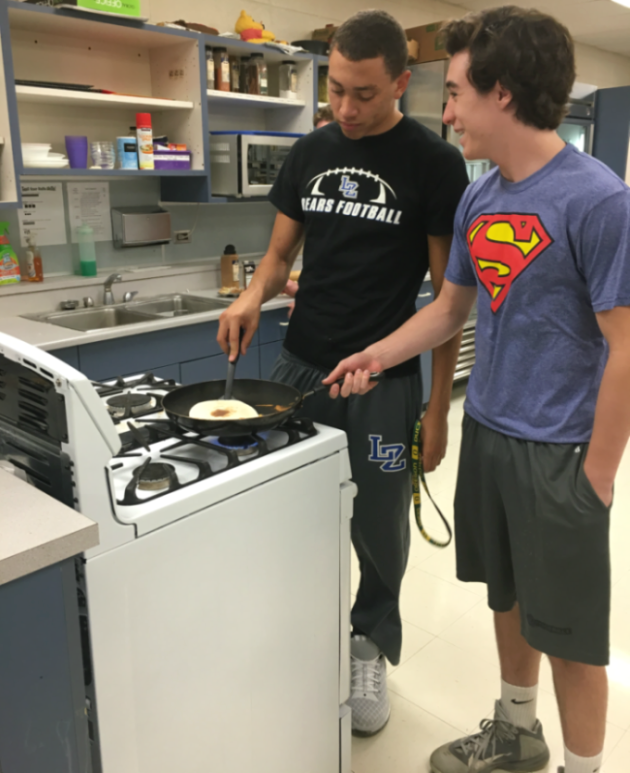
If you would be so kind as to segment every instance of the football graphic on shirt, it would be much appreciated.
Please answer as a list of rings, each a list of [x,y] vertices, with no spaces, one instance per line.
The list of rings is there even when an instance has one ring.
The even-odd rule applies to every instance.
[[[467,231],[468,246],[475,269],[481,282],[491,296],[491,309],[495,314],[506,298],[515,279],[554,242],[538,215],[517,213],[509,214],[499,213],[478,216]]]
[[[353,217],[393,225],[400,225],[402,211],[396,208],[398,196],[392,186],[380,176],[364,169],[352,167],[337,167],[325,171],[312,178],[306,185],[306,194],[302,198],[302,208],[304,212]]]

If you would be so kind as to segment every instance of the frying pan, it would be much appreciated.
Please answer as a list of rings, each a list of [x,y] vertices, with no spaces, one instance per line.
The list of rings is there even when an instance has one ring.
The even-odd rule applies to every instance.
[[[322,385],[304,394],[292,386],[270,381],[249,379],[235,379],[231,398],[243,401],[256,409],[261,415],[255,418],[231,420],[208,420],[191,418],[189,412],[195,404],[202,401],[222,399],[225,391],[226,380],[217,380],[184,386],[173,390],[162,398],[163,408],[169,418],[182,428],[205,434],[220,435],[224,437],[240,436],[274,428],[301,408],[305,398],[315,393],[329,389],[329,386]],[[372,374],[370,381],[379,381],[383,374]]]

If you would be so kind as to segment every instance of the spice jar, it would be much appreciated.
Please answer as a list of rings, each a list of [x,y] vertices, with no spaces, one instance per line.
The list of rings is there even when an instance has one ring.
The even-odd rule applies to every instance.
[[[297,66],[295,62],[290,60],[284,60],[279,68],[279,94],[281,98],[295,100],[297,99]]]
[[[326,104],[329,102],[328,87],[328,66],[319,66],[318,71],[318,101]]]
[[[214,56],[215,72],[215,89],[223,91],[230,91],[230,66],[229,59],[226,48],[220,47],[215,47],[213,52]]]
[[[248,71],[250,80],[249,89],[249,94],[268,95],[268,74],[267,65],[262,54],[257,53],[251,55]]]
[[[240,58],[234,55],[229,56],[231,87],[231,92],[240,92]]]
[[[245,56],[240,58],[239,77],[239,91],[242,93],[249,93],[249,76],[248,69],[250,60],[250,56]]]
[[[215,68],[213,52],[211,48],[207,47],[205,50],[206,62],[206,71],[207,89],[215,89]]]

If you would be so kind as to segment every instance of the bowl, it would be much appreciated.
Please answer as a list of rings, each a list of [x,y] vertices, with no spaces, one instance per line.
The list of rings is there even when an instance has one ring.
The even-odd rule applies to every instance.
[[[51,144],[43,143],[22,143],[22,153],[24,158],[34,159],[41,158],[46,158],[52,146]]]
[[[311,53],[325,56],[328,55],[329,49],[329,43],[325,41],[311,40],[300,40],[298,41],[293,41],[290,45],[301,47]]]

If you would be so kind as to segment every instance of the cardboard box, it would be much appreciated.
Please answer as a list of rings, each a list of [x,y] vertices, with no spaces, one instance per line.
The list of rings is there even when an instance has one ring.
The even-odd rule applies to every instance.
[[[418,43],[418,55],[413,63],[421,63],[448,59],[448,55],[445,49],[443,40],[440,32],[443,22],[439,22],[431,24],[412,28],[405,31],[407,38]]]
[[[317,29],[313,31],[312,36],[312,40],[317,40],[326,42],[330,42],[332,38],[338,27],[332,24],[328,24],[325,28]]]

